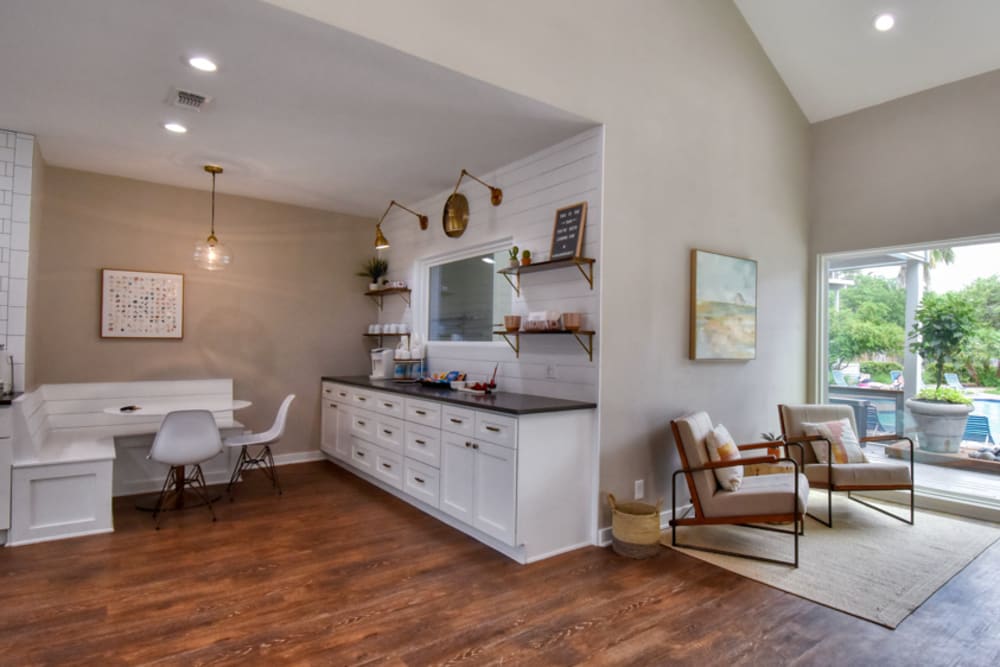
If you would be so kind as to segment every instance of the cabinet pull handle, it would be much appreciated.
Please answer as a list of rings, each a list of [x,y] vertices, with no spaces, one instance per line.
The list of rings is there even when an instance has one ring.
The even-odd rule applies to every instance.
[[[463,422],[462,420],[454,418],[450,418],[450,421],[453,423],[458,424],[462,424]]]
[[[426,445],[426,441],[419,439],[415,439],[415,443],[424,446],[422,445]]]
[[[357,424],[363,427],[367,425],[366,424],[364,421],[358,419]]]
[[[485,428],[486,430],[499,433],[501,429],[497,427],[487,425]]]
[[[479,445],[477,443],[473,443],[472,446],[473,449],[479,449]]]
[[[386,469],[391,469],[392,467],[390,464],[384,463],[381,465]]]
[[[383,429],[383,433],[387,435],[392,435],[393,433],[391,430],[387,429]]]
[[[328,406],[333,409],[337,409],[337,404],[333,403],[329,403]]]
[[[339,392],[338,396],[345,397],[347,396],[347,393],[345,392]]]
[[[472,446],[472,443],[470,442],[465,442],[465,447],[468,448]]]
[[[366,453],[359,451],[356,451],[355,453],[357,457],[364,458],[365,454]]]
[[[328,389],[324,389],[324,393],[328,393],[326,394],[332,393],[332,390]]]
[[[416,483],[424,484],[425,482],[425,480],[419,477],[414,477],[414,481],[418,482]]]
[[[359,397],[356,398],[361,402],[365,402],[367,399],[364,397],[359,396]]]
[[[391,408],[395,405],[394,404],[390,403],[385,403],[384,401],[383,405],[387,408]]]
[[[417,409],[415,412],[417,415],[424,416],[427,414],[426,411]]]

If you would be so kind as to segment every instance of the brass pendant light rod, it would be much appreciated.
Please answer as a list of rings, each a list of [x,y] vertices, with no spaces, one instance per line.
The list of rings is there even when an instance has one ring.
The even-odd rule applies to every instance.
[[[452,194],[456,194],[463,178],[466,176],[478,182],[486,187],[490,190],[491,198],[491,202],[493,206],[498,206],[502,203],[503,197],[502,189],[490,185],[479,178],[473,175],[463,168]]]
[[[211,227],[208,242],[218,242],[214,232],[215,203],[216,181],[216,175],[223,173],[223,168],[216,165],[205,165],[204,170],[212,175],[211,208]]]

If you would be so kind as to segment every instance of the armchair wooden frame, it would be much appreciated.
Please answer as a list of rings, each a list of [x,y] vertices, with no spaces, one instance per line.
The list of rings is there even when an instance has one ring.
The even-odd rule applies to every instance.
[[[779,405],[779,414],[783,436],[788,444],[799,444],[800,452],[804,452],[804,447],[814,442],[825,442],[827,447],[827,482],[816,480],[810,480],[810,487],[827,490],[827,519],[825,520],[811,513],[807,515],[827,527],[833,527],[832,496],[834,492],[847,492],[848,499],[910,525],[914,524],[915,515],[914,506],[915,497],[914,456],[914,443],[909,437],[892,434],[859,438],[859,442],[897,442],[903,440],[909,443],[910,479],[909,484],[856,484],[848,485],[834,483],[833,466],[832,443],[821,435],[807,436],[789,436],[786,431],[783,411]],[[889,491],[892,490],[909,490],[909,519],[852,496],[852,491]],[[800,453],[800,459],[805,466],[804,453]]]
[[[804,534],[804,512],[799,512],[799,463],[790,457],[780,457],[774,454],[731,461],[712,462],[698,467],[691,467],[685,452],[678,426],[674,420],[671,425],[682,466],[672,474],[672,499],[670,524],[672,546],[784,565],[799,566],[799,536]],[[692,473],[729,467],[767,463],[775,463],[784,461],[792,463],[794,470],[794,488],[791,511],[784,513],[711,517],[705,516]],[[677,540],[677,526],[722,525],[726,524],[793,535],[794,557],[791,562],[767,557],[688,544],[679,544]],[[695,517],[677,517],[677,477],[681,474],[685,476]],[[784,441],[768,441],[764,442],[736,445],[740,451],[762,449],[787,448]],[[792,522],[793,531],[754,524]]]

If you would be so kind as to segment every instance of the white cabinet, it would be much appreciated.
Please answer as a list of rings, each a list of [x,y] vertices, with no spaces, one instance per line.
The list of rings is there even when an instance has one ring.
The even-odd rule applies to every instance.
[[[463,436],[445,433],[441,440],[441,469],[439,506],[441,510],[458,519],[471,525],[474,521],[473,504],[474,506],[475,452],[472,448],[473,443]]]
[[[517,414],[488,410],[470,402],[461,404],[391,392],[385,384],[369,386],[324,381],[322,450],[359,476],[523,564],[595,542],[597,518],[596,462],[593,409],[589,407]]]
[[[516,535],[515,526],[516,504],[516,451],[505,447],[482,442],[473,444],[474,459],[473,502],[474,526],[485,533],[494,537],[507,544],[514,545]]]

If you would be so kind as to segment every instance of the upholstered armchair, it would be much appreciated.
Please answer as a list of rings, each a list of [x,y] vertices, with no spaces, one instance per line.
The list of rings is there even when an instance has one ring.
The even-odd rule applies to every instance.
[[[748,558],[799,567],[799,535],[803,533],[810,482],[799,471],[798,463],[793,459],[774,454],[721,461],[711,461],[706,441],[713,428],[710,417],[703,411],[670,422],[682,466],[673,474],[671,542],[674,546]],[[793,535],[795,556],[791,562],[766,557],[677,543],[677,526],[702,526],[717,524],[732,524]],[[744,477],[736,490],[722,489],[714,472],[718,469],[788,460],[794,468],[792,473]],[[690,494],[693,516],[677,517],[677,497],[678,477],[684,474]],[[782,441],[735,445],[739,451],[767,449],[782,451],[785,447]],[[774,524],[792,522],[792,531],[768,525],[751,524]]]
[[[858,443],[908,441],[910,449],[909,464],[902,462],[881,462],[869,461],[863,456],[860,462],[835,462],[835,442],[831,442],[830,432],[818,434],[816,426],[847,419],[854,434],[858,433],[853,409],[846,405],[779,405],[779,414],[784,441],[790,443],[800,443],[802,447],[792,450],[812,488],[827,489],[827,521],[812,514],[808,515],[829,527],[833,527],[832,492],[846,491],[850,500],[912,525],[914,521],[914,470],[913,443],[910,438],[893,434],[857,438]],[[909,490],[909,520],[851,495],[853,491],[879,491],[884,490]],[[825,461],[820,460],[815,446],[818,442],[821,453],[825,453]]]

